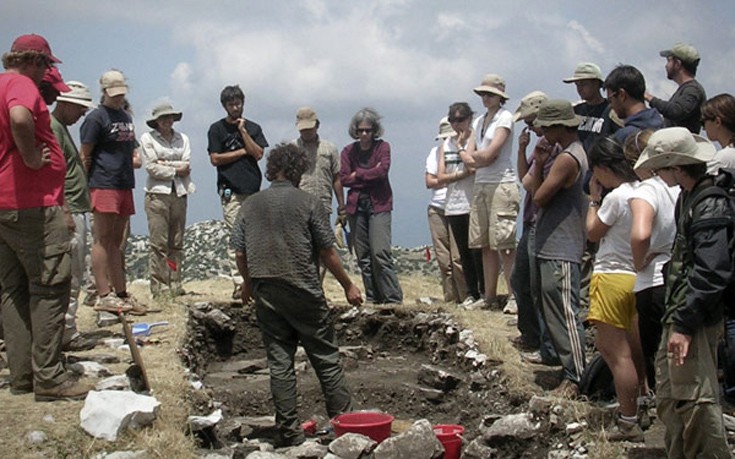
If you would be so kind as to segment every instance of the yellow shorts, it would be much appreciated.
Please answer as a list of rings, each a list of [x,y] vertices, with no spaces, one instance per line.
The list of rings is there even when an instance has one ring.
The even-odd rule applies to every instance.
[[[516,221],[519,213],[520,197],[518,185],[514,182],[495,184],[474,184],[473,200],[471,206],[469,230],[469,248],[476,248],[488,247],[493,250],[501,250],[514,249],[516,245]]]
[[[588,320],[604,323],[621,329],[630,330],[635,316],[637,312],[635,295],[633,289],[635,282],[635,275],[622,273],[593,273],[590,284],[590,307],[588,315]]]

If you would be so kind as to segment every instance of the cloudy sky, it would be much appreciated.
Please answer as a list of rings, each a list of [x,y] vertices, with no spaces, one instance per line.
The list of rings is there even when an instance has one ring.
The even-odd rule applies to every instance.
[[[468,101],[477,112],[483,107],[472,91],[486,73],[498,73],[507,80],[508,108],[514,110],[525,93],[539,89],[556,98],[578,99],[573,86],[561,83],[580,61],[593,61],[607,73],[618,63],[635,64],[645,75],[650,92],[661,97],[670,97],[676,86],[665,79],[664,62],[657,52],[683,40],[697,46],[702,57],[698,77],[710,96],[735,90],[732,68],[735,57],[735,4],[732,0],[560,1],[477,0],[452,2],[436,0],[391,0],[354,2],[341,0],[264,1],[120,0],[4,0],[0,6],[0,49],[7,51],[16,35],[39,32],[50,41],[53,52],[65,62],[59,68],[66,79],[85,81],[99,98],[98,77],[109,68],[119,68],[128,76],[138,135],[146,131],[145,120],[152,106],[161,99],[170,99],[185,115],[176,127],[190,136],[193,152],[192,176],[199,190],[189,200],[189,222],[222,218],[215,187],[215,171],[207,159],[206,134],[209,124],[224,116],[218,94],[225,85],[239,84],[246,94],[245,116],[261,124],[271,145],[295,138],[295,109],[306,104],[314,106],[322,121],[321,136],[342,147],[351,141],[346,132],[350,117],[362,106],[373,106],[384,116],[385,138],[392,146],[391,181],[394,189],[393,244],[411,247],[430,243],[425,214],[429,195],[423,183],[424,159],[432,146],[438,123],[452,101]],[[138,170],[136,196],[138,213],[133,219],[133,233],[147,233],[142,203],[144,173]]]

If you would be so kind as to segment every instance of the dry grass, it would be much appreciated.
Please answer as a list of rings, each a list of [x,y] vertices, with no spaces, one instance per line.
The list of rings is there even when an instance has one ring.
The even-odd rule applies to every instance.
[[[192,394],[177,352],[184,340],[186,331],[186,303],[205,301],[227,302],[232,291],[231,282],[225,278],[193,282],[184,286],[186,290],[194,293],[173,301],[152,302],[145,284],[133,284],[130,289],[137,297],[163,311],[139,318],[139,322],[169,321],[171,325],[154,333],[161,343],[144,347],[142,351],[154,395],[161,403],[159,415],[153,427],[137,432],[127,432],[114,443],[93,439],[79,427],[79,414],[84,402],[35,403],[32,395],[14,396],[6,390],[0,391],[0,404],[3,408],[0,417],[0,457],[17,458],[36,457],[53,458],[82,458],[93,457],[101,451],[147,450],[150,458],[189,458],[195,456],[196,446],[186,434],[186,420]],[[454,305],[438,304],[443,309],[453,313],[460,323],[472,329],[482,352],[486,353],[490,359],[503,362],[500,367],[508,385],[528,397],[544,392],[533,381],[533,373],[527,364],[521,361],[519,354],[511,345],[508,338],[517,335],[516,327],[506,324],[510,317],[499,312],[461,310]],[[418,306],[415,300],[420,297],[442,298],[439,280],[424,276],[401,276],[400,280],[404,291],[404,309],[436,310],[437,306]],[[326,297],[337,303],[344,303],[344,295],[340,286],[333,277],[327,276],[325,283]],[[123,363],[108,366],[114,374],[122,374],[129,364],[129,354],[98,346],[93,352],[119,355]],[[91,308],[81,306],[79,313],[80,330],[96,330],[95,315]],[[25,435],[32,430],[43,430],[50,440],[39,446],[33,447],[26,444]],[[53,423],[43,420],[46,415],[53,415]]]

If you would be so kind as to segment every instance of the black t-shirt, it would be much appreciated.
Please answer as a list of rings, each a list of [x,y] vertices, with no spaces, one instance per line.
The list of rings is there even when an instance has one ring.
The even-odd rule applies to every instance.
[[[585,102],[577,104],[574,108],[574,112],[582,118],[582,122],[579,126],[577,132],[580,140],[583,144],[586,153],[589,154],[591,147],[599,136],[608,136],[614,133],[618,127],[610,118],[610,108],[609,104],[606,100],[598,105],[591,105]]]
[[[251,194],[260,190],[262,175],[256,159],[249,155],[246,155],[229,164],[217,167],[217,184],[218,190],[226,188],[231,189],[234,194]],[[224,118],[210,125],[208,133],[208,153],[224,153],[244,148],[244,142],[239,132],[237,124],[228,123]],[[269,146],[260,126],[250,120],[246,120],[245,128],[256,144],[265,149]]]

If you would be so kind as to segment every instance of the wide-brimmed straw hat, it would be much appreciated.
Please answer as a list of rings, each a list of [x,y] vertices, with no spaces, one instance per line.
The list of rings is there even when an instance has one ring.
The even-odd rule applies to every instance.
[[[581,117],[575,114],[571,102],[566,100],[554,99],[550,99],[541,103],[534,125],[539,128],[560,125],[570,127],[577,127],[582,121]]]
[[[519,106],[514,113],[513,117],[513,121],[516,122],[529,116],[537,114],[540,106],[544,101],[548,100],[548,96],[544,93],[540,91],[534,91],[523,97]]]
[[[160,117],[168,115],[173,115],[175,121],[180,121],[182,118],[182,112],[174,110],[170,102],[161,102],[155,106],[152,110],[152,114],[146,122],[147,125],[155,130],[158,127],[156,122]]]
[[[494,74],[486,74],[482,80],[480,86],[474,88],[473,90],[476,94],[480,95],[483,93],[490,93],[498,95],[505,99],[509,99],[509,97],[505,92],[506,84],[505,86],[505,81],[500,75]]]
[[[714,145],[705,138],[691,133],[688,129],[681,127],[672,127],[659,130],[653,133],[649,139],[646,147],[635,164],[634,169],[643,169],[654,170],[669,167],[705,163],[713,159],[716,151]]]

